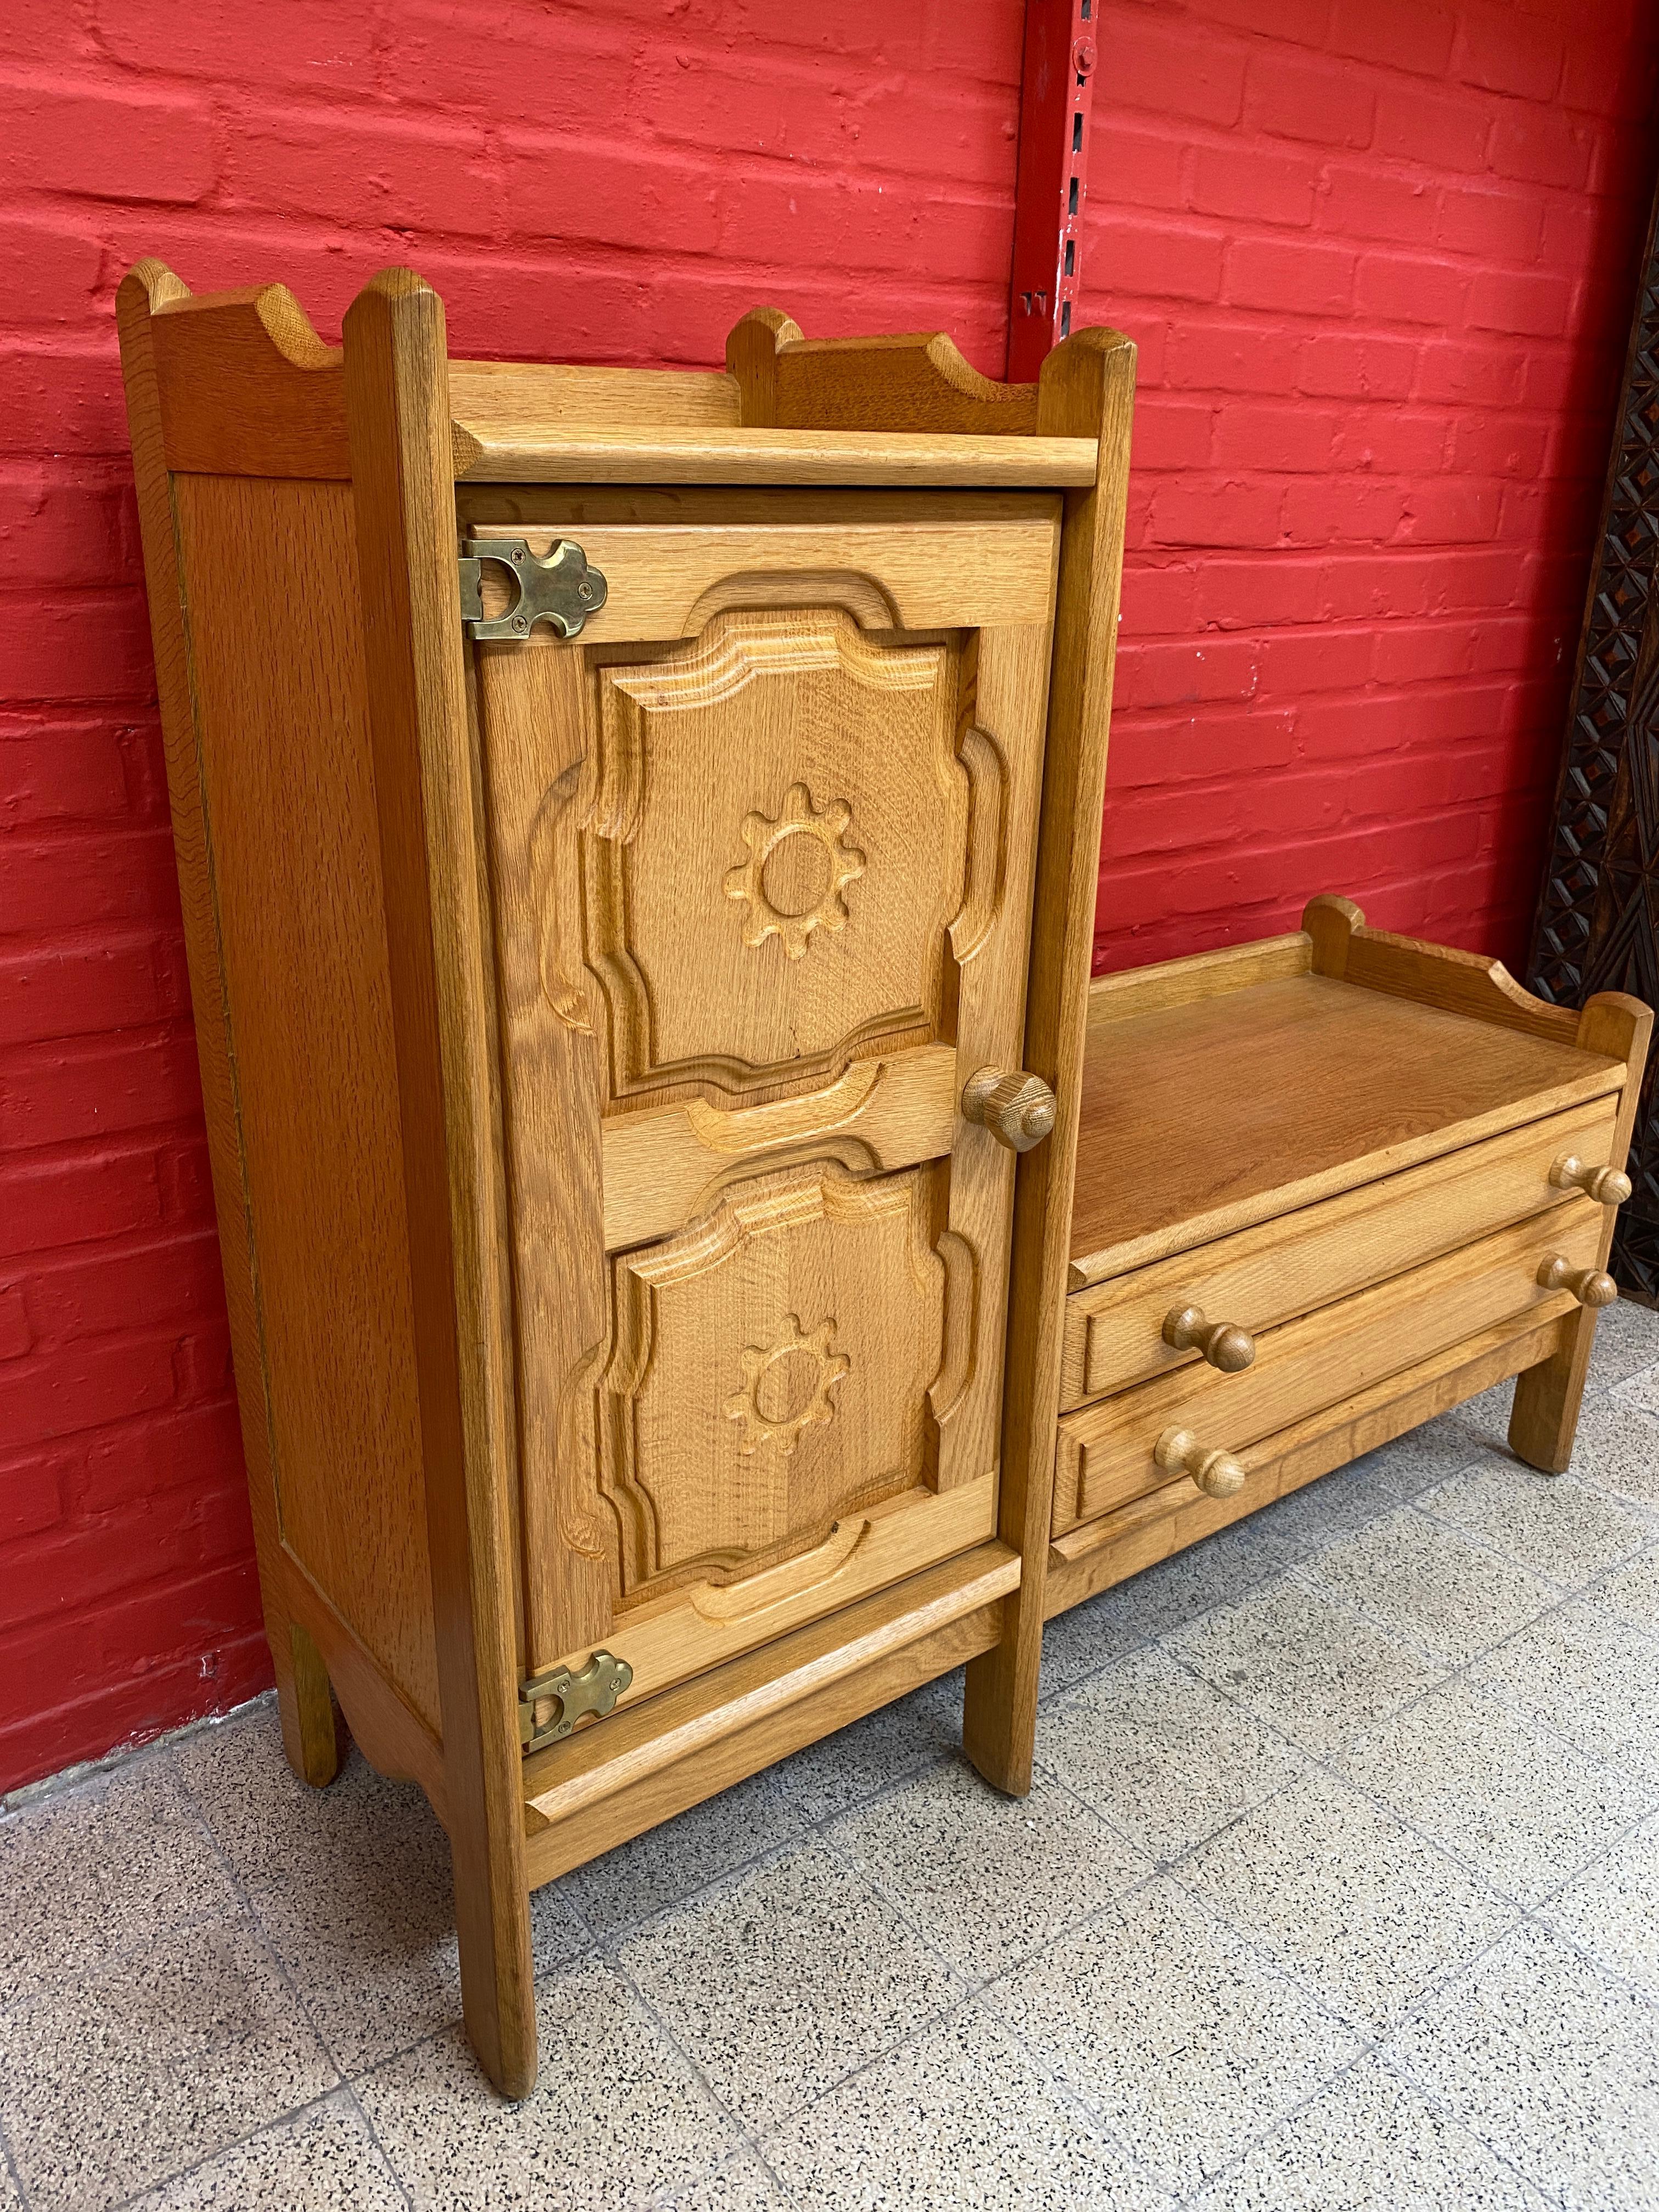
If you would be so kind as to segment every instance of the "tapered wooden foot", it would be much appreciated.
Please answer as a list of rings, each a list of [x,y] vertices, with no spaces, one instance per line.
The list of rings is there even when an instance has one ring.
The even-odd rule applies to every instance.
[[[269,1628],[278,1695],[279,1711],[285,1754],[296,1777],[317,1788],[334,1781],[344,1759],[345,1744],[343,1723],[334,1700],[325,1665],[310,1633],[296,1624],[275,1620]]]
[[[1517,1380],[1508,1433],[1510,1446],[1520,1458],[1544,1473],[1560,1473],[1567,1468],[1572,1452],[1595,1332],[1595,1310],[1583,1310],[1565,1324],[1562,1344],[1549,1358],[1522,1372]]]
[[[481,2066],[501,2096],[516,2100],[531,2094],[538,2075],[538,2040],[529,1933],[529,1895],[526,1888],[512,1893],[490,1877],[490,1869],[475,1863],[465,1834],[452,1833],[465,2025],[470,2042]]]
[[[969,1759],[987,1782],[1006,1795],[1022,1796],[1029,1793],[1032,1782],[1038,1681],[1043,1626],[1041,1611],[1021,1589],[1006,1600],[1005,1636],[997,1646],[970,1662],[967,1669],[963,1722],[963,1747]]]

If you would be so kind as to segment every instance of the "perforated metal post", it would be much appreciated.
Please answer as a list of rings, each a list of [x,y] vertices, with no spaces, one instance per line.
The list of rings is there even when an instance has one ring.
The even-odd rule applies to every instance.
[[[1098,55],[1094,16],[1098,0],[1027,0],[1020,134],[1006,374],[1012,381],[1034,380],[1047,352],[1069,333],[1079,288],[1093,81]]]

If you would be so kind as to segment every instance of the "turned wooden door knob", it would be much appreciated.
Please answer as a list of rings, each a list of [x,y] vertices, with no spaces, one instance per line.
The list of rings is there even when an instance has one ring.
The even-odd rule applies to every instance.
[[[1194,1305],[1172,1310],[1164,1322],[1162,1334],[1166,1344],[1176,1351],[1196,1350],[1212,1367],[1226,1373],[1240,1372],[1250,1366],[1255,1360],[1256,1347],[1251,1334],[1236,1324],[1207,1322],[1203,1311]]]
[[[987,1066],[977,1071],[968,1081],[962,1094],[961,1110],[965,1119],[985,1127],[999,1142],[1018,1152],[1028,1152],[1048,1136],[1054,1127],[1057,1104],[1053,1091],[1041,1079],[1029,1073]]]
[[[1562,1189],[1578,1189],[1597,1202],[1610,1206],[1620,1206],[1632,1196],[1632,1184],[1626,1175],[1609,1166],[1593,1166],[1571,1153],[1565,1153],[1553,1164],[1548,1178],[1552,1185]]]
[[[1614,1303],[1618,1297],[1617,1286],[1610,1274],[1594,1268],[1575,1268],[1565,1256],[1551,1255],[1540,1264],[1536,1280],[1546,1290],[1566,1290],[1585,1308],[1601,1308]]]
[[[1243,1465],[1224,1451],[1206,1448],[1189,1431],[1176,1426],[1164,1430],[1154,1447],[1154,1462],[1165,1471],[1186,1474],[1206,1494],[1220,1499],[1237,1493],[1247,1479]]]

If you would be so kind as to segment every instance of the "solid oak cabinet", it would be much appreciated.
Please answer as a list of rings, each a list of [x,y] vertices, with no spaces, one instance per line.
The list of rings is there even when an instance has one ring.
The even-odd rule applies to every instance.
[[[282,287],[196,299],[156,262],[121,286],[121,334],[198,1044],[262,1589],[289,1761],[319,1784],[339,1765],[339,1711],[377,1768],[419,1779],[451,1834],[467,2027],[492,2079],[520,2095],[536,2075],[528,1892],[917,1685],[965,1664],[964,1747],[995,1786],[1029,1789],[1044,1619],[1499,1380],[1516,1375],[1514,1449],[1551,1470],[1570,1455],[1651,1015],[1615,994],[1573,1015],[1528,997],[1493,963],[1370,931],[1346,900],[1316,898],[1291,936],[1089,982],[1134,355],[1115,332],[1077,333],[1026,387],[988,382],[939,337],[812,343],[770,311],[739,322],[721,375],[451,362],[440,301],[408,271],[377,277],[328,349]]]
[[[154,262],[121,287],[120,324],[190,961],[262,1586],[289,1759],[319,1784],[338,1765],[336,1700],[374,1765],[421,1780],[451,1832],[468,2028],[492,2078],[517,2094],[535,2078],[528,1890],[927,1679],[969,1662],[965,1741],[999,1787],[1029,1787],[1100,813],[1117,604],[1134,349],[1113,332],[1078,333],[1027,387],[988,382],[941,337],[810,343],[781,314],[745,317],[719,375],[451,362],[441,302],[407,271],[376,279],[327,349],[282,287],[199,298]]]

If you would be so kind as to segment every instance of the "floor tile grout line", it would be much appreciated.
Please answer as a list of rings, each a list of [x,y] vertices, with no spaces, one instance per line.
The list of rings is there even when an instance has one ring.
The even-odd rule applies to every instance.
[[[1189,1891],[1170,1868],[1161,1868],[1115,1903],[1127,1903],[1165,1879],[1174,1882],[1182,1899],[1209,1924],[1235,1946],[1266,1979],[1281,1984],[1308,2002],[1314,2012],[1354,2037],[1360,2045],[1353,2063],[1364,2056],[1372,2039],[1334,2011],[1321,1993],[1311,1990],[1265,1946],[1234,1923],[1209,1900]],[[1053,2054],[1034,2045],[986,2000],[995,1985],[1034,1964],[1038,1957],[1101,1921],[1114,1906],[1110,1904],[1059,1930],[1050,1942],[991,1978],[973,1993],[988,2015],[1003,2027],[1036,2065],[1047,2069],[1057,2083],[1062,2081]],[[1092,2120],[1097,2132],[1106,2132],[1104,2122],[1097,2114]],[[1204,2178],[1198,2188],[1210,2187],[1217,2175]],[[1088,2111],[1092,2110],[1085,2094],[1074,2091]],[[1145,2170],[1145,2161],[1128,2154],[1133,2162]],[[1274,2130],[1270,2128],[1251,2141],[1253,2144]]]
[[[167,2190],[203,2172],[215,2162],[258,2141],[263,2135],[301,2119],[337,2098],[347,2085],[338,2081],[317,2096],[273,2116],[249,2131],[167,2173],[149,2182],[144,2186],[100,2208],[100,2212],[132,2212],[159,2191]]]
[[[715,2112],[736,2134],[738,2145],[746,2148],[781,2190],[784,2188],[780,2177],[775,2173],[756,2135],[740,2112],[716,2090],[684,2039],[673,2028],[618,1954],[607,1961],[693,2081],[703,2092]],[[727,2164],[737,2146],[695,2178],[699,2182]]]
[[[1425,1993],[1401,2018],[1383,2046],[1382,2055],[1385,2063],[1422,2098],[1449,2114],[1501,2162],[1520,2175],[1530,2188],[1562,2206],[1568,2202],[1566,2188],[1553,2192],[1539,2178],[1518,2166],[1513,2154],[1489,2134],[1476,2112],[1462,2110],[1451,2103],[1437,2081],[1415,2071],[1401,2051],[1389,2049],[1409,2021],[1426,2008],[1431,1998],[1451,1993],[1449,1982]],[[1510,1940],[1522,1926],[1534,1922],[1534,1916],[1526,1913],[1516,1924],[1485,1948],[1469,1964],[1462,1978],[1472,1981],[1478,1966],[1504,1942]],[[1590,1965],[1599,1970],[1599,1962],[1588,1960]],[[1557,1932],[1544,1926],[1544,1934]]]
[[[335,2073],[337,2083],[344,2084],[349,2078],[338,2054],[295,1978],[272,1931],[268,1929],[256,1903],[229,1858],[206,1810],[197,1796],[181,1766],[177,1775],[235,1897]]]
[[[335,2088],[325,2094],[329,2097],[343,2092],[357,2114],[398,2192],[412,2212],[412,2200],[402,2174],[391,2156],[369,2112],[362,2104],[337,2049],[297,1982],[270,1929],[267,1928],[249,1891],[234,1868],[186,1773],[175,1760],[179,1784],[189,1800],[233,1890],[337,2076]],[[284,2123],[309,2106],[299,2106],[252,2132],[256,2136]]]
[[[3,2112],[0,2110],[0,2166],[9,2177],[24,2212],[30,2212],[32,2199],[24,2185],[23,2179],[4,2120]]]
[[[1429,1848],[1474,1878],[1498,1900],[1517,1910],[1525,1910],[1525,1901],[1500,1888],[1486,1869],[1463,1856],[1455,1847],[1425,1830],[1401,1808],[1347,1772],[1331,1765],[1332,1757],[1352,1747],[1346,1744],[1338,1745],[1336,1753],[1317,1753],[1291,1737],[1267,1716],[1236,1692],[1210,1680],[1170,1644],[1169,1639],[1183,1632],[1194,1623],[1188,1622],[1153,1641],[1192,1677],[1232,1703],[1250,1719],[1270,1732],[1297,1754],[1310,1759],[1339,1785],[1352,1788],[1388,1817],[1396,1820]],[[1537,1623],[1580,1600],[1583,1592],[1567,1592],[1553,1605],[1541,1609],[1527,1622],[1464,1660],[1449,1662],[1442,1655],[1424,1650],[1424,1656],[1443,1668],[1439,1680],[1425,1686],[1370,1726],[1382,1727],[1444,1691],[1451,1682],[1468,1679],[1472,1669],[1492,1651],[1536,1626]],[[1510,1705],[1501,1694],[1484,1683],[1470,1680],[1468,1685],[1484,1695],[1489,1695],[1513,1721],[1541,1744],[1565,1749],[1567,1753],[1642,1789],[1652,1786],[1613,1761],[1596,1759],[1563,1736],[1540,1727],[1530,1716]],[[1351,1612],[1355,1618],[1370,1620],[1367,1615],[1329,1589],[1320,1588],[1309,1592],[1340,1612]],[[1294,1783],[1285,1784],[1253,1801],[1248,1810],[1260,1811]],[[1126,1651],[1086,1680],[1091,1682],[1135,1655]],[[1602,1846],[1605,1852],[1649,1814],[1644,1814],[1620,1831]],[[1060,1704],[1061,1708],[1087,1686],[1086,1682],[1069,1686]],[[1261,1595],[1263,1585],[1258,1584],[1236,1602],[1241,1606]],[[1597,1852],[1577,1871],[1585,1871],[1603,1852]],[[1295,1561],[1280,1571],[1288,1576],[1295,1574]]]
[[[340,2088],[362,2120],[368,2135],[378,2152],[396,2189],[410,2212],[414,2212],[414,2197],[403,2173],[380,2136],[373,2117],[359,2094],[355,2081],[343,2077]]]

